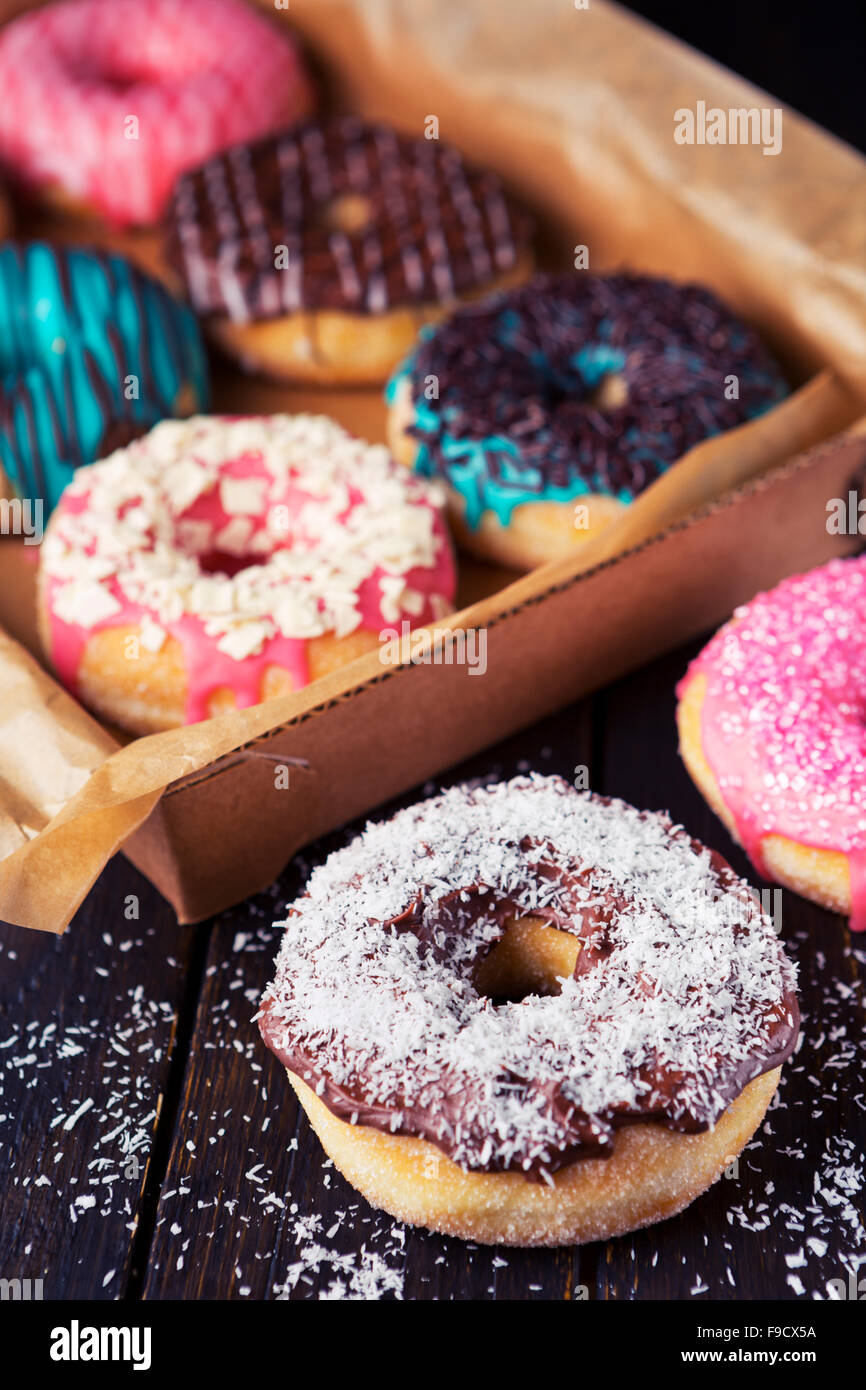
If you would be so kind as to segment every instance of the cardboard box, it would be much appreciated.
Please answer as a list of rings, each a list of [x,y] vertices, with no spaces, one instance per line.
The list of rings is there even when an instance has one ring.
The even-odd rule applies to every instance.
[[[828,536],[826,501],[856,488],[866,497],[866,438],[853,436],[814,451],[610,563],[554,584],[507,588],[464,614],[464,622],[487,631],[487,674],[478,676],[462,665],[408,664],[377,671],[372,657],[365,677],[340,695],[318,702],[252,746],[168,788],[151,816],[126,845],[125,852],[174,904],[181,922],[197,920],[271,883],[294,851],[337,826],[724,620],[735,606],[786,575],[857,548],[858,538]],[[289,791],[276,787],[275,766],[288,767]]]
[[[725,106],[768,101],[726,72],[602,2],[573,13],[553,0],[531,7],[469,0],[458,10],[418,0],[371,5],[340,0],[294,0],[289,15],[314,49],[334,104],[381,116],[418,133],[429,113],[439,114],[441,135],[500,172],[538,214],[543,261],[571,266],[576,243],[589,245],[592,270],[622,265],[710,283],[759,327],[798,385],[820,374],[798,395],[759,422],[694,451],[638,502],[599,548],[516,579],[471,562],[463,566],[461,592],[468,607],[443,626],[425,661],[387,665],[374,653],[292,696],[189,729],[132,742],[120,750],[73,701],[21,654],[21,699],[11,712],[35,711],[30,734],[52,760],[54,780],[22,790],[11,747],[22,723],[0,712],[0,777],[17,792],[0,809],[0,917],[61,931],[107,857],[120,846],[176,908],[180,921],[196,921],[267,885],[299,846],[723,620],[735,605],[785,576],[856,548],[860,538],[827,533],[827,501],[862,487],[866,469],[866,436],[852,432],[813,447],[856,417],[866,396],[866,287],[850,271],[862,249],[848,196],[866,177],[864,160],[788,112],[782,166],[755,149],[680,149],[673,141],[673,111],[700,99]],[[316,409],[370,438],[384,438],[384,409],[379,393],[298,391],[257,382],[224,368],[217,378],[216,409],[250,411]],[[32,550],[5,541],[0,547],[0,624],[34,651]],[[460,630],[486,633],[486,673],[448,659]],[[68,776],[68,792],[58,810],[56,768]]]

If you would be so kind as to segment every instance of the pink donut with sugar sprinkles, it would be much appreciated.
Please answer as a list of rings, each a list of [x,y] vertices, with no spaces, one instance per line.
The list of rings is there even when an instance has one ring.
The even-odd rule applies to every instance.
[[[866,556],[840,560],[787,580],[740,608],[694,661],[677,689],[681,756],[697,786],[746,851],[759,872],[834,911],[850,916],[852,930],[866,930]]]
[[[12,178],[65,210],[97,214],[117,226],[153,224],[160,218],[177,176],[233,144],[250,141],[290,123],[312,109],[312,88],[290,33],[238,0],[64,0],[16,18],[0,31],[0,160]]]
[[[427,623],[453,610],[457,576],[439,485],[416,477],[392,460],[386,448],[356,439],[327,417],[300,414],[253,417],[199,417],[161,422],[148,434],[100,462],[78,469],[53,514],[40,552],[38,609],[43,647],[60,680],[96,713],[124,729],[141,734],[167,729],[294,691],[380,645],[384,630]]]

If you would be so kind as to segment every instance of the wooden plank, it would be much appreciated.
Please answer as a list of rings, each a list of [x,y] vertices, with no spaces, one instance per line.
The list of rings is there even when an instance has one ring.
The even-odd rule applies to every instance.
[[[828,1280],[848,1288],[857,1257],[866,1251],[862,1172],[866,1147],[865,1035],[861,983],[866,943],[851,945],[839,923],[788,893],[783,898],[783,935],[802,964],[805,1040],[759,1144],[745,1152],[736,1176],[723,1181],[679,1217],[631,1237],[577,1250],[496,1250],[445,1240],[372,1211],[325,1160],[275,1059],[263,1048],[252,1020],[280,938],[272,925],[315,861],[341,841],[334,835],[294,864],[274,889],[195,931],[177,929],[169,910],[123,860],[112,864],[63,940],[3,928],[5,1020],[0,1038],[0,1192],[0,1277],[44,1278],[46,1297],[248,1298],[399,1297],[418,1300],[609,1298],[826,1297]],[[572,777],[584,765],[592,787],[672,814],[746,873],[746,863],[694,789],[675,754],[673,683],[686,664],[680,653],[572,710],[563,712],[454,771],[447,780],[508,775],[531,768]],[[140,895],[140,922],[122,917],[128,893]],[[121,1158],[139,1156],[138,1179],[123,1179]]]
[[[866,942],[853,943],[844,922],[786,891],[781,894],[781,929],[787,948],[800,963],[804,1034],[799,1052],[786,1067],[777,1100],[757,1136],[732,1172],[679,1217],[626,1239],[606,1244],[598,1264],[600,1298],[828,1298],[827,1281],[841,1279],[846,1286],[858,1259],[866,1255],[866,1189],[862,1176],[866,1146],[866,1019],[862,987]],[[766,887],[697,792],[677,756],[673,692],[690,652],[658,661],[635,680],[622,682],[597,697],[606,710],[601,789],[652,809],[666,809],[692,833],[719,851],[759,890]]]
[[[171,1059],[196,939],[190,930],[179,931],[169,905],[122,858],[111,863],[63,938],[0,925],[2,1020],[0,1024],[0,1278],[42,1280],[44,1298],[118,1299],[130,1289],[137,1232],[149,1185],[149,1160],[170,1074]]]
[[[159,1207],[144,1293],[144,1298],[227,1298],[316,1297],[354,1287],[387,1294],[389,1281],[398,1279],[404,1256],[401,1242],[391,1236],[391,1221],[370,1212],[326,1161],[301,1115],[282,1068],[261,1043],[253,1018],[261,992],[271,975],[280,933],[270,925],[278,913],[278,901],[293,893],[301,879],[297,867],[282,880],[279,894],[263,895],[217,920],[210,938],[205,975],[183,1085],[181,1105]]]
[[[369,1207],[327,1162],[298,1107],[281,1067],[260,1042],[252,1017],[261,991],[270,978],[280,933],[269,925],[303,882],[310,867],[341,841],[334,835],[295,862],[272,893],[263,895],[218,919],[211,937],[179,1113],[158,1213],[145,1290],[145,1298],[313,1298],[372,1293],[385,1298],[430,1299],[567,1297],[574,1291],[576,1258],[571,1251],[500,1251],[474,1247],[403,1226]],[[447,780],[508,775],[533,768],[573,775],[574,764],[588,758],[589,730],[585,706],[547,721],[455,770]]]

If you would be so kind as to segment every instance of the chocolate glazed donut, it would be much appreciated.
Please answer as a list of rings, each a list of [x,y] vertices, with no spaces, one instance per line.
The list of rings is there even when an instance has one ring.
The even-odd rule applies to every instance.
[[[496,175],[470,168],[454,148],[438,140],[414,139],[385,126],[345,116],[322,122],[306,121],[273,138],[228,151],[181,178],[174,189],[169,218],[168,256],[184,279],[193,305],[219,340],[246,365],[288,379],[380,381],[411,344],[419,327],[459,300],[524,279],[530,267],[528,218],[509,202]]]
[[[660,817],[575,792],[557,779],[532,778],[474,791],[460,787],[374,827],[318,870],[287,927],[275,982],[263,1000],[260,1027],[265,1041],[283,1062],[308,1115],[338,1167],[374,1202],[402,1218],[479,1240],[520,1244],[589,1240],[642,1225],[680,1209],[716,1178],[758,1125],[796,1041],[799,1023],[792,971],[753,895],[722,860]],[[419,1178],[432,1163],[437,1180]],[[377,860],[389,842],[396,852]]]

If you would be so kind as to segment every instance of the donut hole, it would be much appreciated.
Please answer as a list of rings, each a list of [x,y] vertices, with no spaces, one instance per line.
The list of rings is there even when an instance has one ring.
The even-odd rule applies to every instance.
[[[231,578],[242,571],[262,562],[262,556],[257,557],[231,554],[214,550],[198,556],[197,561],[203,573],[211,575],[220,574]]]
[[[620,408],[626,404],[629,397],[628,386],[623,376],[617,372],[611,372],[604,375],[590,393],[587,401],[601,410],[612,410]]]
[[[548,406],[554,408],[558,405],[577,401],[604,411],[612,411],[623,407],[629,399],[629,390],[624,371],[626,364],[625,353],[603,342],[588,344],[571,358],[566,373],[547,368],[544,385]]]
[[[77,82],[119,95],[141,87],[170,80],[190,79],[201,72],[203,60],[202,48],[177,42],[177,34],[158,35],[151,26],[148,31],[146,44],[138,44],[132,41],[121,47],[98,40],[88,45],[63,46],[63,63],[67,74]]]
[[[577,399],[583,406],[590,406],[603,411],[613,411],[621,408],[628,402],[629,396],[628,386],[624,377],[619,372],[608,372],[601,376],[592,386],[588,387],[582,380],[576,383],[575,389],[571,390],[556,382],[546,383],[543,392],[545,403],[548,409],[555,412],[558,407],[572,403]]]
[[[373,208],[369,199],[363,195],[355,193],[345,193],[335,197],[325,204],[320,211],[321,220],[326,230],[340,232],[349,235],[358,234],[370,225],[373,219]]]
[[[569,932],[563,931],[536,917],[507,919],[503,935],[477,965],[474,976],[474,984],[479,994],[491,999],[495,1005],[519,1002],[530,995],[555,996],[561,993],[561,980],[574,974],[580,946],[578,938]]]
[[[153,81],[153,74],[148,71],[140,72],[135,71],[123,72],[105,70],[96,65],[80,64],[75,75],[83,83],[96,86],[101,90],[120,97],[134,90],[141,84]]]

